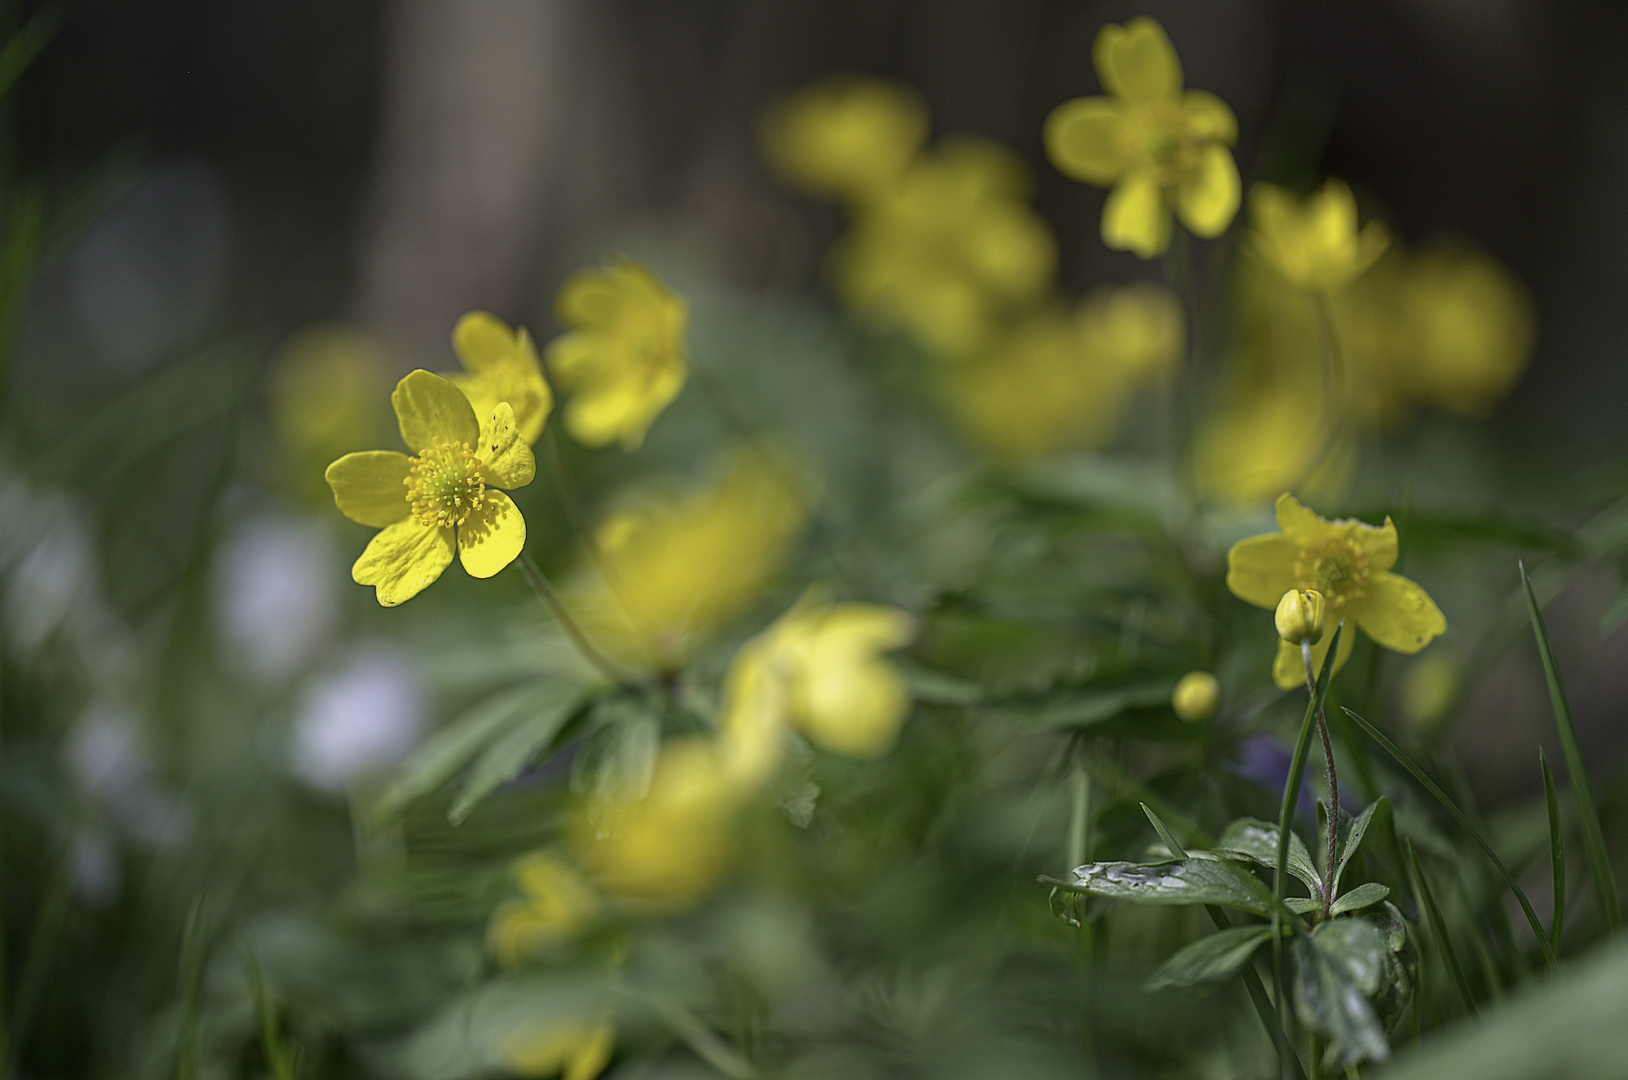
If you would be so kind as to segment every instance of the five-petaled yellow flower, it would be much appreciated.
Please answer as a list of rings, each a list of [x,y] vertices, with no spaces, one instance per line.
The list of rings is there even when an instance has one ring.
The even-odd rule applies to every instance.
[[[390,607],[411,598],[435,581],[456,554],[471,577],[492,577],[522,553],[526,535],[525,521],[512,500],[500,490],[521,487],[532,481],[536,462],[508,403],[499,403],[482,423],[467,398],[450,381],[420,369],[402,379],[391,396],[402,438],[414,456],[392,451],[367,451],[347,454],[331,464],[325,474],[340,511],[356,522],[381,529],[353,566],[353,579],[359,584],[376,586],[378,601]]]
[[[1327,625],[1332,628],[1343,619],[1353,622],[1381,647],[1414,654],[1446,630],[1445,617],[1419,584],[1390,571],[1398,556],[1397,533],[1389,517],[1380,528],[1351,519],[1326,521],[1285,492],[1275,503],[1279,531],[1239,541],[1228,554],[1227,586],[1236,596],[1258,607],[1274,611],[1287,591],[1316,589],[1324,599]],[[1301,649],[1281,639],[1272,675],[1281,689],[1292,689],[1305,681]],[[1319,670],[1334,635],[1330,629],[1312,649],[1314,670]],[[1349,629],[1342,636],[1334,670],[1345,664],[1355,639]]]
[[[1347,184],[1330,178],[1318,192],[1298,201],[1281,188],[1263,182],[1251,188],[1252,245],[1255,253],[1292,283],[1307,290],[1329,292],[1343,288],[1373,265],[1389,244],[1389,234],[1381,223],[1371,221],[1359,231],[1356,202]]]
[[[492,314],[475,310],[463,316],[456,325],[453,334],[453,345],[466,371],[446,374],[446,378],[464,392],[479,416],[489,415],[499,402],[507,402],[513,410],[519,430],[528,444],[534,445],[540,436],[553,402],[552,394],[541,369],[533,342],[525,328],[512,329]]]
[[[883,653],[908,643],[914,632],[913,620],[903,611],[871,604],[832,604],[810,595],[738,651],[726,677],[721,729],[725,758],[732,775],[745,784],[766,778],[778,764],[786,726],[795,728],[824,750],[862,760],[881,756],[892,747],[909,710],[910,696],[902,677],[881,658]]]
[[[618,440],[626,450],[638,449],[653,421],[681,390],[687,375],[685,342],[688,308],[652,271],[630,260],[621,259],[602,269],[583,271],[568,281],[557,297],[557,316],[571,331],[555,339],[546,350],[548,369],[562,388],[573,392],[565,412],[565,426],[580,443],[597,448]]]
[[[1182,67],[1167,36],[1156,21],[1142,16],[1123,25],[1105,25],[1096,38],[1092,55],[1102,86],[1110,95],[1073,99],[1055,108],[1046,121],[1044,135],[1048,156],[1060,171],[1073,178],[1112,189],[1104,209],[1101,230],[1104,243],[1152,259],[1169,246],[1171,208],[1195,235],[1214,238],[1225,230],[1237,213],[1241,190],[1238,170],[1229,149],[1237,140],[1237,122],[1231,110],[1216,96],[1200,91],[1183,91]]]

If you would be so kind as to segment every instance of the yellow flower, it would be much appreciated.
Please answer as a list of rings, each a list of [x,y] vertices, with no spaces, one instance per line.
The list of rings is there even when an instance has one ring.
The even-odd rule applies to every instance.
[[[1022,164],[1008,149],[990,140],[963,136],[941,139],[932,154],[918,159],[900,179],[863,207],[851,232],[832,253],[837,288],[846,303],[876,324],[903,328],[938,358],[962,359],[985,346],[1005,318],[1039,300],[1048,291],[1056,261],[1056,245],[1046,224],[1027,204],[1029,180]]]
[[[942,383],[952,409],[967,433],[997,457],[1016,460],[1073,448],[1098,448],[1113,436],[1126,403],[1138,388],[1170,369],[1182,353],[1183,327],[1178,305],[1169,293],[1155,286],[1136,285],[1099,294],[1081,303],[1073,313],[1045,307],[1028,316],[987,356],[947,371]]]
[[[760,130],[761,141],[770,161],[784,176],[818,195],[861,201],[877,196],[899,178],[925,142],[928,129],[927,110],[913,89],[895,82],[842,73],[821,80],[765,113]]]
[[[673,672],[720,626],[746,609],[780,565],[806,516],[805,488],[785,464],[760,447],[737,452],[720,481],[707,488],[668,498],[650,498],[603,521],[598,534],[599,559],[567,591],[566,602],[587,634],[604,649],[630,666]]]
[[[598,447],[618,440],[626,450],[638,449],[655,418],[680,391],[687,376],[685,337],[689,308],[648,269],[632,260],[620,259],[604,269],[580,272],[566,283],[556,299],[559,320],[571,330],[548,345],[547,366],[562,388],[573,391],[564,420],[569,431],[581,444]]]
[[[1179,719],[1191,723],[1203,722],[1215,716],[1219,700],[1219,682],[1212,673],[1205,671],[1192,671],[1182,677],[1174,688],[1172,696],[1172,707]]]
[[[1397,533],[1389,518],[1378,528],[1350,519],[1326,521],[1286,493],[1277,498],[1276,513],[1279,532],[1248,538],[1234,545],[1228,555],[1227,587],[1243,601],[1271,610],[1276,609],[1283,594],[1295,589],[1320,591],[1324,599],[1328,624],[1351,621],[1382,647],[1412,655],[1446,630],[1445,618],[1426,592],[1413,581],[1389,571],[1398,557]],[[1299,647],[1281,639],[1272,675],[1279,688],[1291,689],[1304,683],[1304,668]],[[1334,635],[1330,632],[1313,648],[1314,670],[1319,670]],[[1345,663],[1355,638],[1348,628],[1335,659],[1336,672]]]
[[[323,468],[338,456],[388,437],[390,416],[381,401],[389,383],[386,358],[378,342],[360,330],[341,325],[309,327],[293,336],[274,356],[268,378],[268,404],[272,428],[285,455],[294,492],[316,504],[330,495],[321,478]]]
[[[595,1080],[608,1064],[614,1047],[614,1028],[608,1023],[590,1023],[566,1019],[538,1030],[524,1031],[505,1040],[500,1050],[504,1063],[520,1076],[537,1078],[559,1076],[563,1080]]]
[[[493,915],[488,936],[491,951],[501,964],[512,966],[528,955],[575,936],[591,923],[598,910],[598,899],[589,882],[557,853],[537,850],[521,858],[512,869],[525,899],[506,901]]]
[[[1201,91],[1184,91],[1181,65],[1163,29],[1153,20],[1142,16],[1123,25],[1105,25],[1093,46],[1093,59],[1102,86],[1110,95],[1072,99],[1055,108],[1045,122],[1044,139],[1049,158],[1064,175],[1100,186],[1111,186],[1101,225],[1102,238],[1109,247],[1152,259],[1166,250],[1169,240],[1171,207],[1192,232],[1203,237],[1219,236],[1236,216],[1240,197],[1239,171],[1228,148],[1237,141],[1237,122],[1231,110],[1215,96]]]
[[[1320,387],[1276,384],[1245,390],[1203,426],[1196,440],[1193,467],[1195,488],[1223,502],[1236,505],[1259,504],[1290,485],[1313,494],[1329,495],[1342,491],[1353,466],[1354,445],[1350,437],[1337,437],[1332,447],[1327,439],[1332,416],[1324,407]]]
[[[465,314],[456,325],[453,334],[454,348],[466,370],[444,376],[466,394],[478,415],[489,415],[499,402],[507,402],[513,410],[521,435],[529,445],[534,445],[541,434],[552,405],[552,394],[542,372],[534,346],[525,328],[513,329],[489,313],[476,311]]]
[[[667,742],[659,754],[647,791],[640,798],[626,792],[612,795],[580,815],[573,830],[572,847],[578,861],[605,893],[633,902],[648,912],[676,912],[692,906],[707,894],[727,870],[735,850],[734,817],[742,795],[711,739],[689,738]]]
[[[740,648],[727,675],[721,725],[726,757],[734,775],[747,782],[763,779],[778,763],[781,727],[791,725],[823,749],[848,757],[866,759],[882,756],[892,747],[909,708],[909,692],[901,677],[880,658],[882,653],[906,644],[913,635],[913,620],[901,610],[866,604],[832,604],[808,595],[758,637]]]
[[[1319,192],[1298,201],[1281,188],[1263,182],[1251,188],[1252,244],[1255,253],[1293,284],[1307,290],[1330,292],[1343,288],[1373,265],[1389,244],[1389,236],[1382,224],[1373,221],[1358,231],[1356,203],[1347,184],[1330,178]]]
[[[452,560],[454,547],[467,573],[480,579],[493,576],[520,555],[525,543],[525,522],[514,502],[500,490],[525,486],[534,478],[535,464],[531,448],[520,435],[511,406],[501,402],[482,424],[465,396],[447,380],[421,369],[402,378],[391,397],[403,441],[415,453],[412,457],[392,450],[349,453],[331,464],[325,474],[340,512],[358,523],[381,529],[354,565],[353,578],[358,584],[375,586],[379,603],[390,607],[411,598],[435,581]]]

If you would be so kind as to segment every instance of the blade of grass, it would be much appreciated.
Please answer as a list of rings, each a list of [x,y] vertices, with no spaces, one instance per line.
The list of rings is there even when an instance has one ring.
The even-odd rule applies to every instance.
[[[1550,930],[1551,947],[1558,957],[1561,950],[1565,895],[1565,862],[1562,830],[1557,793],[1551,769],[1541,746],[1539,750],[1540,766],[1543,778],[1550,837],[1550,849],[1553,880],[1553,913]]]
[[[1523,564],[1518,564],[1529,613],[1548,687],[1571,783],[1572,795],[1577,807],[1585,854],[1600,906],[1609,931],[1614,934],[1622,930],[1619,901],[1596,806],[1589,785],[1578,738],[1553,653],[1531,583]]]
[[[1291,1070],[1296,1080],[1304,1080],[1304,1073],[1283,1029],[1279,1016],[1254,967],[1247,962],[1240,973],[1255,1009],[1277,1052],[1281,1066],[1286,1073]],[[1140,806],[1157,833],[1177,858],[1187,858],[1186,851],[1158,816],[1146,803],[1142,802]],[[1230,929],[1230,920],[1223,909],[1216,905],[1204,905],[1217,930]]]
[[[275,1008],[253,950],[244,949],[245,974],[251,988],[263,1054],[274,1080],[297,1080],[296,1056],[280,1036],[277,1028]]]
[[[175,1080],[196,1080],[198,1073],[199,1024],[200,1002],[206,953],[202,897],[194,900],[188,911],[181,941],[179,972],[182,996],[182,1005],[174,1074]]]
[[[1478,1018],[1479,1014],[1469,987],[1465,974],[1449,938],[1446,925],[1430,889],[1410,839],[1404,838],[1404,844],[1415,891],[1424,906],[1434,939],[1454,982],[1462,1004],[1467,1014]]]
[[[1289,1042],[1294,1044],[1293,1010],[1285,1006],[1288,980],[1282,941],[1282,910],[1288,878],[1287,868],[1291,819],[1299,795],[1305,763],[1319,712],[1324,706],[1344,626],[1343,621],[1336,629],[1312,693],[1294,749],[1284,789],[1278,825],[1278,843],[1273,882],[1273,972],[1277,999]],[[1284,1076],[1288,1076],[1288,1067],[1284,1064]]]
[[[1550,967],[1556,966],[1556,956],[1528,898],[1490,844],[1462,811],[1435,782],[1394,743],[1370,723],[1350,709],[1343,709],[1345,713],[1371,738],[1376,742],[1423,787],[1424,787],[1476,842],[1500,875],[1519,903]]]

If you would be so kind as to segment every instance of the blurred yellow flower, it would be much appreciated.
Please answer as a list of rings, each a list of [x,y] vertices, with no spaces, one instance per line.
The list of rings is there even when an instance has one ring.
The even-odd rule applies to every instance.
[[[897,181],[925,142],[928,130],[927,111],[918,94],[903,84],[851,74],[835,74],[812,84],[767,112],[760,127],[760,139],[770,162],[787,178],[817,195],[839,197],[856,203],[873,198]]]
[[[581,272],[567,282],[556,299],[558,318],[571,330],[550,343],[546,354],[549,372],[572,396],[566,408],[565,423],[572,436],[585,445],[598,447],[618,440],[627,451],[639,448],[652,422],[680,391],[687,376],[685,337],[689,309],[649,268],[622,258],[604,268]]]
[[[1176,685],[1172,694],[1172,708],[1179,719],[1191,723],[1207,721],[1215,715],[1219,700],[1219,682],[1212,673],[1205,671],[1192,671],[1183,676]]]
[[[415,456],[387,450],[350,453],[330,464],[325,475],[340,511],[356,522],[381,529],[352,568],[355,582],[375,586],[380,605],[394,606],[416,595],[439,577],[452,560],[455,547],[466,572],[477,578],[492,577],[522,552],[526,534],[524,518],[511,499],[500,490],[530,484],[536,468],[531,448],[520,435],[511,406],[500,403],[482,424],[467,399],[451,382],[422,369],[403,377],[391,396],[402,438]]]
[[[505,902],[494,914],[488,930],[489,947],[499,963],[511,967],[530,954],[574,937],[591,923],[599,907],[598,898],[589,882],[557,852],[537,851],[528,854],[516,862],[512,871],[525,898]]]
[[[595,1080],[608,1064],[614,1047],[614,1029],[608,1022],[590,1023],[577,1020],[567,1020],[510,1036],[503,1044],[500,1052],[505,1064],[519,1076],[540,1078],[558,1076],[563,1080]]]
[[[1356,203],[1348,186],[1336,179],[1328,179],[1319,191],[1299,201],[1278,186],[1260,182],[1251,188],[1252,251],[1297,287],[1315,291],[1330,292],[1343,288],[1371,267],[1390,243],[1388,233],[1380,222],[1370,222],[1358,231]]]
[[[1433,651],[1410,664],[1400,684],[1400,710],[1403,717],[1416,728],[1427,729],[1442,719],[1458,697],[1464,682],[1463,664],[1451,652]]]
[[[673,672],[720,626],[746,609],[779,566],[805,520],[807,501],[803,483],[786,462],[761,446],[736,451],[720,482],[679,496],[651,497],[606,519],[598,531],[599,556],[566,591],[566,603],[586,633],[613,656],[634,667]]]
[[[1192,467],[1194,488],[1211,497],[1233,505],[1259,504],[1289,486],[1312,494],[1333,495],[1343,490],[1354,462],[1354,444],[1349,436],[1336,435],[1331,446],[1329,439],[1332,416],[1324,407],[1320,385],[1301,386],[1288,381],[1256,387],[1244,386],[1220,412],[1203,424],[1195,440]]]
[[[602,891],[653,913],[675,912],[691,907],[711,890],[728,868],[735,850],[734,818],[742,794],[712,739],[687,738],[667,742],[660,752],[646,792],[640,796],[627,792],[612,794],[580,813],[573,830],[572,847],[578,861]]]
[[[1297,589],[1319,591],[1325,602],[1327,623],[1332,626],[1347,618],[1382,647],[1412,655],[1446,630],[1444,616],[1424,590],[1410,579],[1390,572],[1398,556],[1397,534],[1389,518],[1380,528],[1351,519],[1326,521],[1285,492],[1276,502],[1278,531],[1238,541],[1228,554],[1227,586],[1236,596],[1259,607],[1274,611],[1286,592]],[[1279,688],[1290,689],[1305,682],[1300,647],[1281,640],[1272,675]],[[1312,649],[1315,670],[1320,668],[1334,635],[1328,632]],[[1343,633],[1334,669],[1338,671],[1348,658],[1355,634]]]
[[[1167,36],[1157,21],[1141,16],[1122,26],[1110,24],[1100,29],[1093,48],[1093,58],[1100,82],[1109,95],[1072,99],[1055,108],[1045,122],[1044,139],[1049,158],[1064,175],[1111,189],[1100,225],[1107,246],[1151,259],[1165,251],[1169,243],[1171,206],[1192,233],[1204,237],[1220,236],[1236,215],[1240,198],[1240,178],[1229,148],[1237,141],[1237,122],[1231,110],[1217,97],[1201,91],[1184,91],[1181,65]]]
[[[913,635],[913,621],[904,611],[875,605],[828,603],[811,593],[737,653],[726,679],[721,725],[723,745],[732,774],[749,783],[763,778],[777,765],[781,730],[786,724],[796,728],[822,749],[848,757],[870,759],[889,751],[909,710],[909,692],[901,677],[881,659],[881,654],[906,644]]]
[[[373,444],[389,435],[389,414],[381,402],[389,385],[385,355],[377,340],[359,330],[340,324],[309,327],[290,338],[272,359],[268,375],[268,412],[273,431],[285,456],[295,494],[316,503],[330,494],[321,478],[324,467],[343,453]]]
[[[542,372],[534,346],[525,328],[513,329],[489,313],[477,311],[465,314],[455,326],[452,341],[465,370],[444,376],[466,394],[478,415],[487,415],[501,402],[507,402],[513,410],[518,428],[528,445],[534,445],[540,436],[552,406],[552,394]]]
[[[1114,435],[1126,403],[1137,389],[1170,370],[1181,355],[1184,335],[1181,314],[1173,296],[1156,286],[1136,285],[1100,293],[1081,303],[1072,313],[1055,308],[1040,308],[1025,318],[988,355],[945,372],[941,383],[959,422],[974,439],[998,458],[1022,459],[1067,449],[1100,447]]]
[[[855,226],[833,251],[836,286],[845,303],[876,324],[902,328],[940,359],[962,359],[986,345],[1003,320],[1040,299],[1048,291],[1056,261],[1056,245],[1046,224],[1027,204],[1029,179],[1021,162],[1000,143],[969,136],[940,139],[931,154],[917,159],[896,183],[881,191],[859,211]]]

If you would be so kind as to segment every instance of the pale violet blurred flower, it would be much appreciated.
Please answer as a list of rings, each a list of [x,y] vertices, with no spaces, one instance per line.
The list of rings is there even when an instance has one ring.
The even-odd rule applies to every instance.
[[[191,830],[192,821],[187,806],[158,788],[152,778],[151,761],[138,718],[131,710],[115,701],[95,700],[82,712],[65,746],[68,768],[88,795],[105,809],[108,819],[131,835],[153,844],[169,846],[182,842]]]
[[[320,521],[266,515],[242,522],[228,539],[216,570],[216,595],[220,628],[234,661],[260,679],[273,683],[282,682],[301,670],[333,632],[338,622],[341,563],[330,532]]]
[[[417,743],[425,712],[422,690],[411,661],[397,650],[372,644],[357,648],[337,671],[310,684],[295,716],[291,762],[296,773],[317,787],[338,791],[359,776],[379,770],[403,758]]]
[[[97,571],[89,533],[79,515],[62,509],[9,570],[5,594],[4,625],[7,638],[22,655],[33,655],[70,616],[90,602],[96,593]]]

